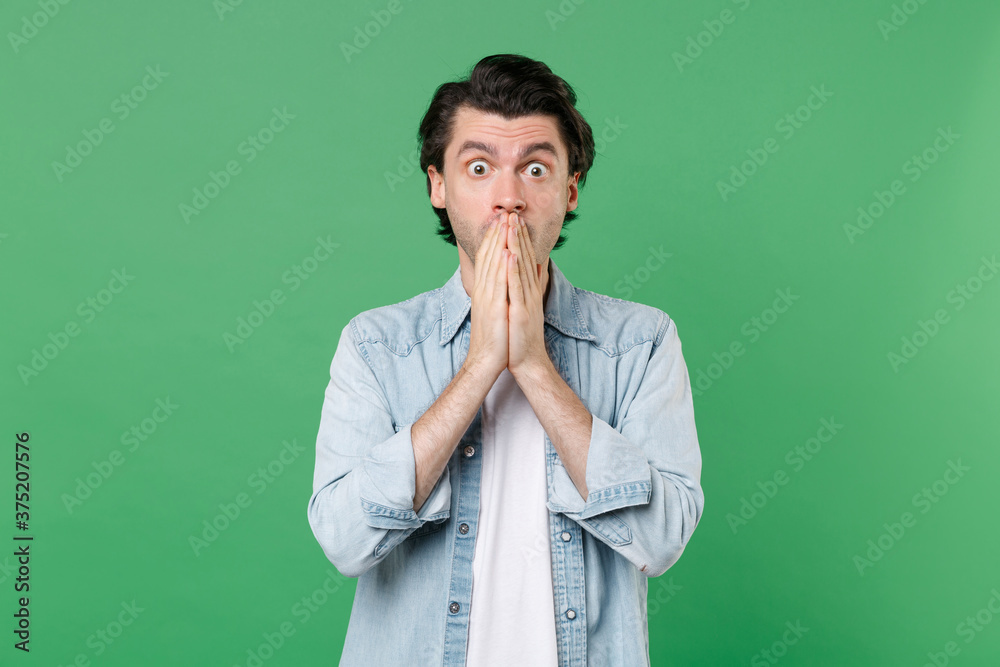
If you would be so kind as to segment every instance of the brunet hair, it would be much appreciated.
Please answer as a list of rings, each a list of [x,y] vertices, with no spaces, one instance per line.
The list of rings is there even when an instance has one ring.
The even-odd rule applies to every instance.
[[[582,187],[595,156],[595,146],[591,127],[575,107],[577,97],[570,85],[541,62],[517,54],[498,54],[485,57],[476,64],[466,80],[445,83],[438,87],[419,127],[418,141],[421,148],[420,165],[425,174],[432,163],[444,175],[445,151],[451,140],[456,112],[463,107],[496,114],[507,120],[530,115],[548,115],[554,117],[562,140],[567,148],[569,175],[580,172],[578,187]],[[437,232],[448,243],[456,247],[456,240],[446,209],[432,206],[440,222]],[[578,215],[571,210],[565,214],[563,229]],[[567,240],[561,233],[552,250],[559,248]],[[431,178],[427,175],[428,195],[432,192]]]

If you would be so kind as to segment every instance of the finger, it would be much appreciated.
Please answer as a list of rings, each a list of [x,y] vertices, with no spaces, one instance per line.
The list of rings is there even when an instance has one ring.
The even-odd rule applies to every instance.
[[[500,259],[497,263],[498,266],[496,274],[496,280],[494,284],[494,298],[496,302],[501,302],[506,304],[508,299],[508,276],[510,272],[508,268],[510,253],[509,249],[503,248],[500,253]]]
[[[524,243],[523,236],[519,231],[518,235],[520,247],[517,257],[517,263],[516,267],[517,273],[518,292],[523,304],[528,305],[531,293],[531,287],[527,270],[527,266],[524,259],[527,255],[524,251]]]
[[[520,266],[526,266],[526,260],[528,256],[525,246],[523,221],[519,215],[515,218],[512,217],[512,224],[514,227],[513,236],[510,240],[513,246],[517,248],[516,252],[518,256],[518,266],[513,267],[518,271],[518,279],[521,290],[521,296],[523,303],[527,304],[532,297],[533,293],[531,283],[527,280],[527,273],[521,273]]]
[[[537,262],[531,237],[530,232],[525,222],[522,227],[526,245],[527,253],[525,262],[528,267],[536,267]]]
[[[519,266],[522,262],[522,251],[519,246],[519,226],[516,214],[511,214],[511,230],[508,235],[508,245],[513,249],[508,262],[508,288],[511,304],[519,304],[523,305],[525,302],[524,287],[521,274],[519,270]]]
[[[534,255],[534,249],[529,245],[529,250],[532,254],[532,264],[536,269],[536,281],[541,291],[547,283],[548,273],[548,261],[547,257],[543,262],[538,262]]]
[[[523,284],[526,304],[530,298],[533,298],[537,289],[537,285],[531,280],[527,268],[531,266],[530,259],[529,241],[526,237],[526,227],[520,217],[517,218],[517,228],[515,240],[518,248],[519,265],[525,269],[520,275],[523,280]]]
[[[527,235],[527,226],[519,216],[518,219],[518,227],[517,240],[520,263],[525,268],[524,279],[525,304],[528,300],[533,298],[537,290],[537,286],[533,282],[529,274],[530,268],[533,264],[531,258],[530,241]]]
[[[505,213],[501,218],[501,226],[490,257],[487,279],[487,288],[492,284],[493,292],[493,298],[497,300],[502,299],[506,300],[506,275],[504,271],[506,262],[506,233],[507,217]]]
[[[502,214],[500,220],[497,225],[498,229],[491,242],[490,248],[486,260],[486,265],[485,284],[488,289],[496,284],[498,263],[504,246],[504,229],[506,222],[506,216]]]
[[[520,275],[518,271],[518,256],[516,252],[510,254],[507,261],[508,289],[509,299],[511,305],[522,304],[524,299]]]
[[[475,284],[479,284],[485,272],[488,265],[493,242],[499,232],[500,226],[499,219],[488,227],[488,229],[482,240],[477,254],[475,268]]]

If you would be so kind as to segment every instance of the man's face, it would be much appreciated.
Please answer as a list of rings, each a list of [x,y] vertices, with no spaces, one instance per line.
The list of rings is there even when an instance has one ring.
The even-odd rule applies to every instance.
[[[452,138],[445,151],[443,176],[432,164],[427,170],[432,182],[431,201],[436,208],[446,208],[457,241],[463,280],[467,292],[471,293],[475,276],[474,260],[491,221],[504,212],[515,212],[526,223],[537,263],[547,268],[549,254],[558,239],[566,213],[577,207],[579,173],[568,175],[568,154],[553,116],[533,115],[506,121],[499,116],[463,107],[456,112]]]

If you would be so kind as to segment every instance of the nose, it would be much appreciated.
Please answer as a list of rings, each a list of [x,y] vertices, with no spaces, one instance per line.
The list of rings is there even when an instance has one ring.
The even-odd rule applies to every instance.
[[[506,170],[495,178],[494,185],[494,190],[492,194],[494,200],[493,209],[494,216],[498,216],[505,212],[509,213],[516,212],[521,215],[525,207],[525,203],[522,188],[522,184],[517,174]]]

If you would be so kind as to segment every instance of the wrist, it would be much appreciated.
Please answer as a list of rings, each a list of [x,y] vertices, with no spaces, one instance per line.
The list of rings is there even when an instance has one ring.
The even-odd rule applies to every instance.
[[[492,387],[496,380],[500,376],[498,372],[488,370],[482,363],[467,360],[461,365],[460,372],[463,374],[478,386]]]
[[[511,369],[511,373],[519,384],[526,382],[534,385],[538,385],[543,383],[554,375],[558,375],[554,365],[549,358],[531,365],[525,364]]]

